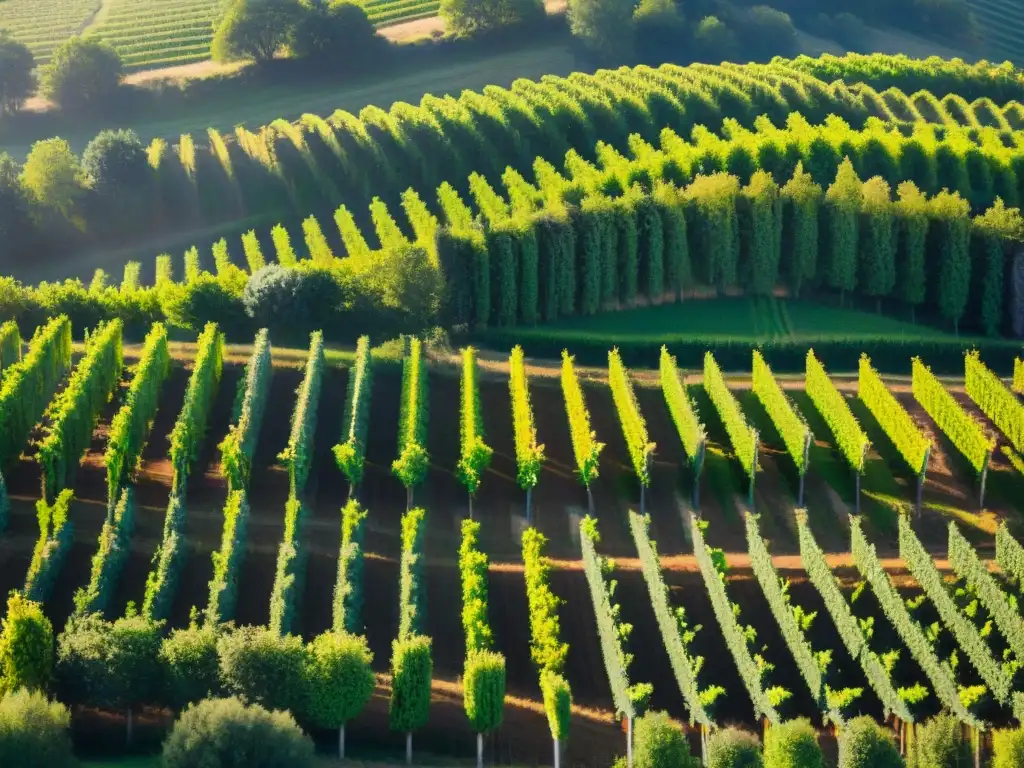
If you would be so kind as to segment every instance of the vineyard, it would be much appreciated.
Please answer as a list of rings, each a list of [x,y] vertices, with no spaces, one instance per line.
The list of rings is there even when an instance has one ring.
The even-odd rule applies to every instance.
[[[0,544],[0,584],[41,602],[58,629],[70,616],[122,616],[131,602],[146,616],[182,628],[197,616],[211,629],[228,620],[309,638],[332,627],[365,635],[377,671],[394,674],[390,728],[414,743],[441,743],[454,732],[467,734],[463,752],[499,745],[518,761],[550,760],[552,748],[584,761],[606,760],[627,747],[611,716],[631,721],[649,706],[701,725],[699,739],[722,723],[811,717],[821,728],[860,713],[895,719],[899,734],[943,708],[978,734],[1024,716],[1016,682],[1022,625],[1015,606],[1024,572],[1020,519],[1024,489],[1015,430],[1024,422],[1023,401],[974,354],[965,358],[963,377],[938,380],[920,359],[905,362],[913,380],[881,378],[865,357],[857,376],[831,374],[808,352],[806,377],[777,376],[755,350],[745,371],[724,373],[710,352],[702,370],[681,368],[666,348],[657,371],[627,367],[615,349],[600,367],[524,358],[522,351],[466,348],[456,355],[409,338],[396,355],[361,342],[341,359],[314,333],[306,350],[278,350],[264,331],[247,347],[228,347],[214,324],[171,356],[164,326],[153,326],[142,345],[123,345],[120,323],[103,324],[72,350],[67,319],[57,317],[20,346],[13,326],[3,326],[1,406],[7,513]],[[423,686],[432,678],[436,689],[460,678],[464,716],[441,707]],[[350,741],[388,741],[372,708],[348,727]],[[947,552],[956,583],[935,566]],[[901,557],[907,571],[893,571],[889,557]]]
[[[173,257],[129,264],[119,289],[102,270],[87,284],[50,286],[25,299],[46,309],[83,301],[104,317],[161,321],[196,332],[200,322],[182,319],[173,297],[218,289],[227,307],[204,317],[244,340],[256,327],[237,333],[245,283],[264,267],[343,269],[362,277],[378,257],[417,254],[423,270],[442,279],[445,286],[430,320],[475,331],[524,329],[623,308],[660,306],[688,296],[741,292],[767,302],[781,285],[791,297],[827,296],[842,307],[851,300],[973,336],[997,337],[1021,325],[1021,300],[1004,265],[1024,226],[1019,211],[1024,175],[1024,111],[1020,85],[961,73],[973,101],[918,86],[945,87],[953,75],[940,71],[906,74],[907,90],[816,78],[802,60],[767,64],[640,67],[543,79],[410,104],[271,123],[263,127],[152,143],[153,218],[181,230],[258,215],[281,221]],[[784,332],[791,320],[780,312],[766,320],[771,333]]]
[[[0,28],[9,31],[14,38],[29,47],[38,64],[47,64],[53,50],[71,36],[81,33],[90,22],[101,6],[101,0],[5,0]]]

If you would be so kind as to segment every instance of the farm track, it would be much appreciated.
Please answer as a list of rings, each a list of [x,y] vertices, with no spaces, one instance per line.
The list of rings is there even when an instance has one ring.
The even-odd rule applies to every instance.
[[[571,649],[565,669],[577,704],[607,714],[611,700],[602,660],[579,556],[577,525],[588,501],[576,482],[560,385],[554,369],[533,360],[531,390],[539,441],[546,445],[547,461],[534,496],[536,526],[550,538],[552,590],[567,602],[561,609],[562,632]],[[517,533],[524,523],[524,495],[516,484],[506,375],[498,356],[481,367],[480,390],[487,439],[495,454],[473,509],[483,526],[481,545],[492,560],[490,612],[498,649],[507,656],[509,694],[538,702],[537,674],[529,657],[527,608]],[[722,639],[684,531],[677,500],[689,498],[689,482],[678,469],[684,457],[662,397],[649,372],[638,372],[637,397],[658,448],[648,504],[672,604],[685,607],[690,623],[703,625],[692,650],[706,658],[706,679],[726,686],[730,694],[718,710],[722,721],[752,723],[752,712]],[[459,452],[458,420],[453,417],[460,381],[454,370],[435,365],[430,374],[429,477],[414,499],[429,511],[426,546],[427,630],[435,639],[435,675],[440,683],[460,679],[464,654],[459,608],[458,523],[468,509],[467,496],[452,474]],[[585,395],[598,437],[606,443],[593,496],[602,535],[599,551],[616,559],[623,619],[635,626],[628,648],[636,654],[633,678],[656,682],[654,705],[684,719],[685,712],[653,615],[624,513],[639,501],[611,396],[600,369],[584,369]],[[399,529],[406,494],[389,470],[395,451],[400,376],[396,366],[378,366],[374,376],[365,480],[359,496],[367,509],[364,623],[377,672],[386,673],[397,624]],[[287,494],[287,478],[274,458],[287,444],[291,411],[302,372],[294,367],[277,367],[273,380],[250,489],[251,515],[236,616],[239,624],[266,623]],[[340,535],[339,509],[349,493],[330,452],[338,437],[348,372],[332,365],[326,369],[303,542],[309,557],[298,627],[307,638],[329,628]],[[171,613],[170,626],[186,626],[190,607],[206,607],[211,553],[220,543],[225,487],[217,469],[216,446],[227,429],[236,382],[241,374],[240,353],[228,358],[204,453],[190,484],[186,531],[191,549]],[[132,549],[109,612],[121,616],[128,601],[141,602],[151,558],[160,541],[170,480],[166,440],[181,404],[189,371],[176,363],[167,382],[138,482],[139,511]],[[845,654],[816,591],[808,583],[785,521],[794,501],[783,453],[769,453],[759,478],[758,505],[777,571],[792,582],[793,602],[820,613],[811,635],[814,648],[835,648],[836,685],[864,685],[859,667]],[[776,677],[794,693],[791,711],[820,720],[749,568],[741,518],[724,515],[708,477],[703,478],[702,507],[712,545],[726,547],[730,593],[777,665]],[[46,610],[59,628],[71,612],[74,591],[85,584],[105,510],[105,484],[101,458],[112,407],[104,416],[75,485],[76,539]],[[33,504],[39,480],[36,464],[26,461],[9,482],[14,502],[10,527],[0,539],[0,590],[20,587],[36,536]],[[511,716],[490,749],[507,750],[519,760],[545,755],[544,717],[528,710]],[[939,438],[925,500],[941,506],[970,497],[971,483]],[[844,533],[834,531],[820,540],[847,592],[857,579]],[[595,738],[572,743],[582,760],[604,759],[619,742],[615,726],[588,721]],[[945,571],[945,518],[928,511],[914,526]],[[894,543],[872,535],[897,586],[909,596],[920,591],[898,560]],[[462,733],[454,714],[431,719],[423,744],[442,738],[448,727]],[[729,378],[749,417],[761,421],[740,379]],[[742,498],[742,482],[723,455],[721,468]],[[1015,518],[1017,513],[995,498],[992,514]],[[391,743],[385,730],[370,725],[372,742]],[[862,709],[878,716],[881,706],[867,693]],[[914,406],[905,386],[893,384],[908,408]],[[380,724],[376,702],[365,719]],[[914,677],[916,666],[909,662],[903,676]],[[725,439],[711,423],[712,441]],[[827,451],[829,435],[816,434]]]

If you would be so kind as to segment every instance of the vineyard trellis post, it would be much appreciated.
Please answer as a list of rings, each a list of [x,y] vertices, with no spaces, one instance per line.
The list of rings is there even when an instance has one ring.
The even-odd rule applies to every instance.
[[[628,768],[633,768],[633,719],[631,714],[627,714],[627,764]]]
[[[917,487],[915,513],[919,518],[922,511],[923,495],[923,491],[926,474],[931,451],[930,444],[926,449],[921,468],[917,478]]]
[[[554,768],[560,768],[560,743],[558,738],[553,738],[553,762]]]
[[[861,457],[858,465],[855,469],[855,513],[859,516],[861,512],[861,491],[862,477],[866,460],[868,448],[867,444],[863,444],[861,451]]]
[[[988,471],[993,453],[993,449],[991,447],[987,452],[985,457],[980,476],[979,501],[979,508],[984,510],[984,501],[986,489]]]
[[[758,462],[759,450],[759,435],[756,429],[751,428],[751,433],[753,445],[753,457],[751,466],[748,493],[748,505],[753,512],[754,507],[755,485],[755,481]]]
[[[805,433],[803,455],[803,467],[799,477],[798,507],[803,508],[804,502],[805,481],[809,463],[809,457],[811,441],[813,436],[808,429]]]
[[[694,476],[693,480],[692,499],[694,509],[699,512],[700,500],[699,502],[700,492],[700,478],[705,458],[706,444],[706,436],[700,441],[695,458],[692,464],[692,468]]]
[[[527,525],[532,525],[532,485],[526,489],[526,515]]]

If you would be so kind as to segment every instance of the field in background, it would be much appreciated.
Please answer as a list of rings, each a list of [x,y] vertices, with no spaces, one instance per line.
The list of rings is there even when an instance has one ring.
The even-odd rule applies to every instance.
[[[69,37],[83,32],[101,7],[103,0],[6,0],[0,7],[0,27],[9,31],[15,39],[27,45],[40,65],[47,63],[53,50]]]
[[[223,15],[228,0],[106,0],[105,7],[89,33],[109,42],[120,54],[127,70],[172,66],[210,59],[210,49],[214,31]]]
[[[970,6],[978,21],[984,40],[984,56],[990,60],[998,62],[1009,60],[1019,67],[1024,63],[1024,8],[1014,0],[969,0]]]

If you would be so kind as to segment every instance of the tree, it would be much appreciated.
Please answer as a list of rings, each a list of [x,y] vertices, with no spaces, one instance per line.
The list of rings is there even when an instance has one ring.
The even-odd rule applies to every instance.
[[[881,299],[892,293],[896,280],[896,267],[895,258],[896,244],[890,188],[887,182],[878,175],[864,183],[862,189],[863,197],[860,226],[859,258],[861,274],[860,279],[862,290],[866,295],[875,297],[880,307]]]
[[[219,674],[219,659],[217,649],[218,629],[208,626],[199,626],[194,623],[189,627],[175,630],[163,641],[160,654],[166,669],[167,685],[169,703],[174,707],[180,709],[209,697],[218,695],[221,689]]]
[[[9,154],[0,152],[0,258],[5,257],[13,259],[15,254],[26,252],[33,233],[33,225],[31,214],[29,196],[22,182],[21,176],[22,168]],[[11,263],[5,258],[3,263]]]
[[[70,716],[68,709],[61,703],[48,701],[43,692],[22,690],[6,693],[0,699],[0,765],[27,768],[71,768],[76,765],[69,736]]]
[[[506,678],[505,659],[503,654],[481,650],[470,652],[465,661],[463,684],[464,692],[464,705],[470,725],[477,734],[478,756],[478,768],[482,765],[482,754],[483,734],[494,730],[500,726],[503,719]]]
[[[654,711],[646,713],[635,722],[634,768],[695,768],[700,765],[700,761],[690,755],[689,744],[683,732],[669,717],[665,712]]]
[[[12,593],[7,602],[7,613],[0,626],[0,693],[11,692],[24,688],[30,691],[47,689],[53,675],[54,637],[52,625],[43,613],[41,604],[26,599],[18,593]]]
[[[374,63],[374,57],[386,48],[387,42],[379,34],[363,8],[355,3],[345,1],[309,0],[304,4],[288,38],[288,45],[293,57],[330,61],[345,69],[360,69],[368,67]]]
[[[928,224],[928,202],[924,195],[913,182],[903,182],[898,187],[898,200],[896,204],[897,220],[897,286],[899,298],[911,307],[912,314],[916,306],[924,303],[926,296],[926,284],[925,258]]]
[[[857,279],[858,218],[862,205],[862,195],[861,182],[847,157],[840,165],[834,181],[825,194],[824,208],[825,214],[825,241],[827,245],[823,252],[826,262],[824,272],[828,286],[839,291],[843,295],[856,287]]]
[[[763,762],[760,743],[754,734],[735,728],[725,728],[714,731],[708,739],[707,748],[707,768],[763,768]]]
[[[197,766],[244,766],[248,768],[276,768],[283,765],[292,768],[312,768],[315,764],[314,746],[289,712],[270,711],[257,704],[248,705],[236,698],[208,699],[189,707],[177,720],[164,744],[162,765],[166,768],[193,768]]]
[[[693,61],[712,63],[734,58],[738,47],[737,38],[733,31],[716,16],[706,16],[697,25],[693,31],[692,52]]]
[[[106,650],[106,670],[109,688],[105,704],[126,710],[127,718],[127,742],[131,743],[133,709],[144,704],[152,703],[163,689],[164,677],[160,654],[162,622],[155,622],[140,615],[135,615],[131,612],[113,623]]]
[[[686,52],[681,50],[680,46],[690,35],[684,19],[673,0],[640,0],[634,13],[636,48],[638,56],[646,63],[653,65],[675,60],[682,62],[686,59]]]
[[[123,74],[123,66],[119,55],[108,43],[94,38],[72,37],[59,46],[53,53],[50,63],[44,68],[41,85],[42,94],[67,111],[95,112],[108,104],[119,88]]]
[[[116,197],[121,194],[137,192],[151,181],[152,173],[145,148],[134,131],[122,129],[118,130],[105,130],[96,135],[83,152],[81,164],[83,172],[94,190],[104,197]]]
[[[764,768],[826,768],[822,753],[817,741],[817,733],[807,718],[799,718],[769,728],[765,736],[764,751]]]
[[[373,656],[368,647],[365,637],[343,633],[327,632],[315,638],[307,647],[305,670],[309,696],[308,715],[319,727],[339,729],[339,759],[345,759],[345,724],[363,710],[372,695],[375,685],[375,677],[371,667]]]
[[[251,703],[258,703],[270,709],[281,709],[304,713],[307,699],[304,677],[306,650],[300,637],[289,635],[281,636],[268,628],[246,626],[220,636],[217,646],[220,663],[220,676],[225,689]]]
[[[1004,318],[1005,280],[1009,249],[1015,247],[1024,240],[1024,224],[1019,209],[1006,207],[1001,199],[997,198],[993,206],[973,220],[971,247],[972,294],[980,306],[970,314],[978,316],[983,330],[987,335],[997,336]]]
[[[492,30],[505,26],[533,21],[543,17],[544,7],[540,0],[464,0],[441,0],[439,13],[445,21],[447,29],[458,35],[469,34]]]
[[[822,197],[822,189],[803,168],[802,161],[798,161],[792,177],[780,191],[780,196],[783,202],[783,234],[781,259],[783,275],[788,281],[795,295],[799,295],[803,285],[814,282],[818,271],[819,227],[819,214]]]
[[[428,718],[431,694],[432,665],[432,645],[431,638],[419,635],[411,635],[403,639],[393,641],[391,662],[392,686],[389,707],[389,721],[392,730],[406,733],[406,751],[407,765],[412,763],[412,732],[426,724]]]
[[[249,58],[255,60],[257,64],[263,64],[273,59],[280,48],[286,43],[292,30],[302,15],[302,9],[297,0],[234,0],[217,30],[212,45],[212,57],[218,61],[228,61]]]
[[[912,751],[908,764],[909,768],[966,768],[973,763],[969,744],[964,740],[960,723],[951,714],[943,713],[918,726],[916,739],[913,743]]]
[[[839,735],[839,755],[838,768],[903,768],[904,763],[891,733],[878,726],[872,717],[862,716],[848,721],[843,725]]]
[[[766,5],[757,5],[734,12],[731,18],[736,28],[739,43],[748,58],[743,60],[766,60],[775,55],[789,57],[798,54],[798,42],[796,30],[789,14]]]
[[[57,211],[66,218],[71,219],[84,191],[82,170],[78,159],[72,151],[67,141],[59,138],[53,138],[34,143],[21,172],[21,184],[31,198],[40,206]]]
[[[970,239],[971,224],[969,203],[957,194],[943,190],[929,201],[929,212],[930,220],[928,241],[929,253],[938,258],[937,279],[933,281],[935,289],[935,301],[943,317],[953,323],[955,332],[959,333],[959,322],[966,310],[971,282]]]
[[[1012,730],[997,730],[993,732],[993,760],[990,768],[1018,768],[1024,764],[1024,729],[1019,728]]]
[[[13,38],[7,30],[0,29],[0,114],[13,114],[19,111],[27,99],[35,90],[37,84],[34,72],[35,64],[34,58],[29,48]]]
[[[572,34],[579,38],[586,47],[601,58],[620,60],[632,55],[634,0],[573,0],[569,7],[569,21]]]

